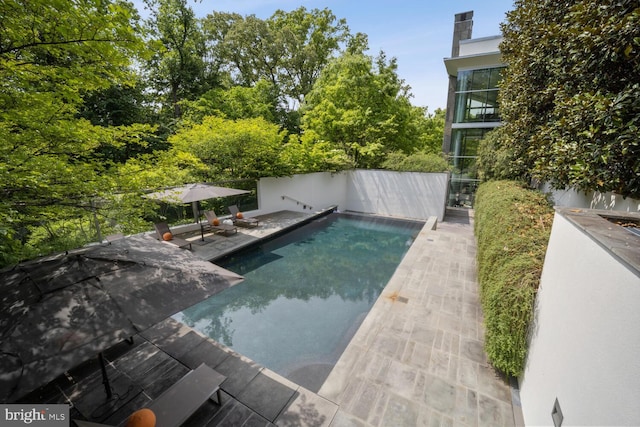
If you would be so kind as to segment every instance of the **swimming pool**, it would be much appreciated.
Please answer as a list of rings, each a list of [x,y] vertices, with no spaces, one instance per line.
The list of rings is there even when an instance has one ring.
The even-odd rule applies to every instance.
[[[244,281],[180,313],[177,319],[268,368],[313,391],[318,390],[335,364],[404,256],[424,223],[358,215],[332,213],[286,234],[216,262],[220,265],[245,277]]]

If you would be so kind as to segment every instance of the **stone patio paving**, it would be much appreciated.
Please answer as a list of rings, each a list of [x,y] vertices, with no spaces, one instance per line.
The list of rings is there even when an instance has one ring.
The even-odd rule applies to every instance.
[[[319,392],[321,396],[340,406],[331,426],[511,426],[515,424],[509,382],[498,374],[488,363],[483,347],[484,334],[475,265],[476,248],[472,221],[455,221],[438,223],[435,231],[426,224],[387,286]]]
[[[121,426],[127,415],[158,395],[191,369],[204,362],[229,378],[222,384],[223,396],[221,407],[208,401],[185,425],[204,426],[278,425],[283,426],[511,426],[515,424],[509,383],[488,365],[483,348],[483,328],[476,276],[475,247],[472,219],[449,218],[432,230],[433,222],[425,225],[394,275],[319,392],[313,393],[170,319],[138,336],[133,346],[124,343],[106,354],[109,370],[127,398],[111,409],[103,402],[97,366],[92,363],[29,396],[27,402],[73,402],[72,416],[95,419],[91,416],[100,408],[100,419]],[[283,212],[263,217],[264,223],[257,229],[241,229],[238,234],[227,237],[209,234],[201,244],[199,231],[191,237],[194,255],[211,260],[311,218],[309,214]]]

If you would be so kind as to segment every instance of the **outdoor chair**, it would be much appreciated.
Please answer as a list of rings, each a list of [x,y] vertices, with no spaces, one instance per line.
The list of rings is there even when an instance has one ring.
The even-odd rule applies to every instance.
[[[179,427],[204,404],[207,400],[211,400],[220,407],[221,402],[220,386],[227,378],[203,363],[197,368],[191,371],[157,398],[153,400],[144,408],[135,412],[129,417],[127,425],[147,425],[154,422],[156,427]],[[104,427],[107,425],[79,420],[73,420],[77,427]],[[215,393],[218,401],[212,399]]]
[[[228,207],[228,209],[231,214],[231,218],[234,223],[239,226],[244,227],[250,228],[255,227],[259,225],[259,221],[257,218],[249,217],[245,217],[239,209],[237,205],[233,205]]]
[[[155,223],[154,226],[159,240],[166,243],[171,244],[180,248],[184,248],[188,247],[191,251],[191,242],[184,239],[175,237],[171,231],[167,223],[162,222],[160,223]]]
[[[207,220],[207,222],[200,222],[201,230],[201,237],[204,241],[204,230],[211,230],[215,233],[222,234],[226,236],[237,233],[237,227],[231,224],[224,224],[217,216],[214,210],[203,211]]]

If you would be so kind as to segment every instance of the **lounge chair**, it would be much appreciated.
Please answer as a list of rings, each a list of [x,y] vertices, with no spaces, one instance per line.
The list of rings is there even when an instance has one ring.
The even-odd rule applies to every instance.
[[[179,247],[180,248],[187,248],[192,249],[191,242],[187,241],[187,240],[175,237],[166,223],[162,222],[160,223],[155,223],[154,226],[159,240]]]
[[[204,214],[208,221],[200,223],[201,229],[201,237],[204,241],[204,230],[211,230],[215,233],[223,234],[227,236],[231,234],[237,233],[237,226],[230,224],[225,224],[218,218],[214,210],[204,211]]]
[[[147,418],[150,410],[156,427],[177,427],[182,425],[209,399],[219,406],[222,404],[220,386],[227,378],[203,363],[197,368],[187,374],[158,397],[151,401],[145,409],[134,412],[133,417],[137,417],[138,425],[146,425],[142,419]],[[109,425],[79,420],[73,420],[77,427],[109,427]],[[130,416],[128,420],[131,424],[136,423]],[[217,398],[217,403],[213,398],[214,393]],[[139,416],[146,411],[144,418]]]
[[[240,211],[237,205],[233,205],[228,207],[229,211],[231,214],[231,218],[234,223],[235,224],[242,227],[246,227],[250,228],[255,227],[259,225],[259,221],[257,218],[249,217],[245,217]]]

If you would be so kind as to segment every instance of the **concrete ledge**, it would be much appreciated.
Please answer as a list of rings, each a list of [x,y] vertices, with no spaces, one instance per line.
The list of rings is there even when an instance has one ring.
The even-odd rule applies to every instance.
[[[620,212],[604,210],[557,208],[556,212],[582,231],[634,273],[640,277],[640,237],[626,230],[608,219],[640,223],[640,213],[628,212]]]

